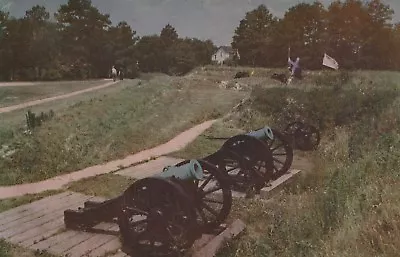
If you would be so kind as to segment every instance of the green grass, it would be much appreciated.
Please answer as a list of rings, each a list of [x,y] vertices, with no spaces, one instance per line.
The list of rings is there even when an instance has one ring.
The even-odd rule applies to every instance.
[[[206,85],[193,83],[183,78],[156,77],[147,82],[143,82],[138,86],[136,81],[125,80],[117,85],[95,93],[87,94],[71,99],[32,108],[33,113],[53,109],[56,115],[53,119],[43,124],[29,136],[23,134],[25,118],[23,110],[10,113],[0,114],[0,118],[5,122],[0,124],[0,145],[7,146],[16,152],[8,157],[0,158],[0,185],[9,185],[37,181],[123,157],[165,142],[180,132],[206,120],[221,117],[249,93],[220,89],[214,85]]]
[[[126,177],[114,174],[106,174],[70,183],[67,187],[68,190],[81,193],[87,195],[103,197],[107,199],[113,198],[123,193],[135,180],[131,178]]]
[[[47,252],[43,251],[34,251],[27,249],[11,244],[8,243],[2,239],[0,239],[0,257],[55,257],[55,255],[53,255]]]
[[[95,80],[91,81],[82,81],[60,82],[43,82],[32,85],[26,86],[14,86],[0,87],[0,107],[9,106],[19,104],[25,102],[47,98],[69,93],[85,89],[107,83],[107,81],[101,80]]]
[[[398,256],[400,247],[400,193],[398,189],[400,185],[400,99],[397,80],[399,73],[388,74],[392,77],[387,80],[388,72],[358,72],[352,73],[347,83],[332,82],[333,78],[323,78],[321,85],[310,85],[308,91],[302,92],[292,89],[257,89],[253,94],[251,103],[239,113],[250,113],[255,114],[245,119],[232,121],[238,129],[254,126],[258,119],[251,118],[259,115],[271,118],[271,122],[278,125],[295,116],[283,116],[288,113],[301,114],[303,119],[310,120],[319,117],[323,136],[319,149],[312,154],[314,169],[304,174],[293,184],[286,186],[282,192],[270,201],[265,202],[253,201],[235,201],[230,219],[241,218],[247,225],[247,232],[239,239],[232,242],[219,253],[218,257],[265,256],[335,256],[353,257]],[[367,85],[357,82],[366,78],[372,82]],[[296,102],[275,101],[290,97]],[[325,88],[325,91],[314,91],[314,88]],[[356,94],[360,87],[367,89]],[[285,118],[279,120],[279,114]]]

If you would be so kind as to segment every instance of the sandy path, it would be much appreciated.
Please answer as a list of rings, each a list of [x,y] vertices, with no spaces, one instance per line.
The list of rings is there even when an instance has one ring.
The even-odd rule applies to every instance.
[[[109,162],[104,164],[90,167],[68,174],[62,175],[46,180],[39,182],[12,186],[0,187],[0,199],[3,199],[20,196],[27,194],[34,194],[50,190],[56,190],[71,182],[86,178],[119,170],[121,166],[126,167],[150,158],[168,154],[182,149],[194,140],[207,129],[211,127],[217,120],[210,120],[189,129],[180,134],[166,143],[150,149],[142,151],[133,155],[127,156],[126,158]]]
[[[0,87],[6,87],[23,86],[32,86],[37,84],[39,83],[29,82],[0,82]]]
[[[108,87],[119,82],[120,81],[114,82],[112,81],[101,85],[92,87],[85,89],[65,94],[47,98],[27,102],[20,104],[0,108],[0,113],[4,113],[33,106],[53,101],[67,98],[81,94],[97,90]]]

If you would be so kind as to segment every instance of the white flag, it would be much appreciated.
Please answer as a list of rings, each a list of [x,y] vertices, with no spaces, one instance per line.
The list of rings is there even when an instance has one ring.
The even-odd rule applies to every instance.
[[[325,53],[324,56],[323,61],[323,65],[331,68],[337,70],[339,69],[339,65],[336,60],[329,56]]]

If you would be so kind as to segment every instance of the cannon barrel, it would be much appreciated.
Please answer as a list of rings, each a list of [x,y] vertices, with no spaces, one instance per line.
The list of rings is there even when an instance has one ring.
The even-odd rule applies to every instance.
[[[190,160],[190,162],[180,166],[171,166],[165,167],[164,171],[162,173],[155,175],[156,177],[169,178],[175,177],[175,178],[183,180],[198,180],[203,179],[203,171],[202,167],[198,161],[196,160]]]
[[[272,140],[273,140],[274,136],[273,135],[272,129],[269,127],[267,126],[263,128],[255,131],[248,132],[246,135],[254,137],[258,139],[263,139],[267,137]]]

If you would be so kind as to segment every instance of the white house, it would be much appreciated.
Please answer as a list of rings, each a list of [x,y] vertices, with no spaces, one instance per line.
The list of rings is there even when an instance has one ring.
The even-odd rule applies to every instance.
[[[212,61],[218,64],[224,64],[224,62],[230,59],[232,59],[237,52],[232,49],[232,47],[228,46],[220,46],[217,50],[212,56]]]

